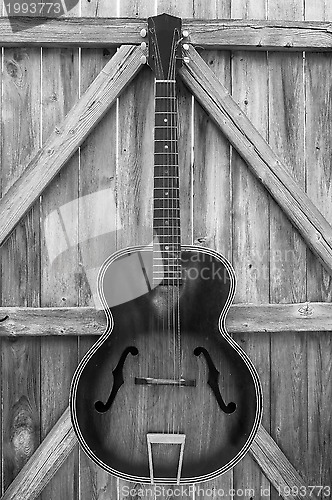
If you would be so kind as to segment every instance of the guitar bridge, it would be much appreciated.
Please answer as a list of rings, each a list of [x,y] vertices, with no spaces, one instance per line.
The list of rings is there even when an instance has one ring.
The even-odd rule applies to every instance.
[[[138,385],[157,385],[180,386],[189,386],[196,387],[196,380],[182,379],[184,378],[178,379],[166,379],[162,378],[142,377],[135,377],[135,384]]]

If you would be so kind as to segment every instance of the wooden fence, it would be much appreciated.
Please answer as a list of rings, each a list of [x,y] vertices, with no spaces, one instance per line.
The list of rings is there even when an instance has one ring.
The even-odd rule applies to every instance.
[[[122,482],[95,467],[77,447],[67,411],[70,380],[78,362],[103,329],[104,315],[95,308],[95,277],[105,257],[118,248],[152,241],[152,141],[153,79],[150,70],[141,64],[140,32],[148,16],[163,12],[181,16],[189,33],[189,61],[181,71],[179,86],[182,234],[184,243],[200,242],[221,252],[233,263],[238,281],[236,300],[228,319],[228,329],[255,363],[264,387],[264,422],[249,454],[231,471],[195,491],[183,491],[179,498],[201,499],[218,498],[329,498],[332,481],[331,396],[332,265],[331,140],[332,4],[327,0],[155,0],[82,0],[62,18],[43,24],[22,18],[9,23],[4,8],[0,24],[1,66],[1,198],[0,202],[1,286],[0,330],[1,384],[0,426],[1,430],[0,492],[3,500],[52,499],[91,500],[152,498],[147,488]],[[173,498],[166,490],[158,498]]]

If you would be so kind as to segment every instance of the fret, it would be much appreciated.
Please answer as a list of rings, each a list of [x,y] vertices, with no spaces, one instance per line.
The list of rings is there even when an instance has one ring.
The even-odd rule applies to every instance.
[[[169,260],[176,260],[177,262],[178,258],[179,257],[169,257]],[[156,257],[155,260],[163,260],[161,261],[165,260],[161,257]],[[155,265],[159,266],[163,264],[155,264],[156,263],[152,264]]]
[[[175,111],[167,111],[166,114],[177,115],[177,112]],[[165,112],[161,111],[155,111],[155,114],[161,114],[165,115]]]
[[[162,210],[163,216],[166,210],[172,212],[176,211],[179,212],[179,207],[165,207],[158,209],[159,208],[155,208],[155,210]],[[179,216],[178,217],[179,219]]]
[[[169,99],[176,100],[176,97],[170,96],[156,96],[155,99]]]

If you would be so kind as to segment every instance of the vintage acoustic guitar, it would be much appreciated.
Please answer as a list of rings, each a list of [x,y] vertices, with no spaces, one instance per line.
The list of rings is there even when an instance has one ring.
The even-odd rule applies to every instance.
[[[98,288],[107,319],[106,331],[79,364],[72,381],[70,403],[72,422],[79,441],[87,455],[103,469],[121,478],[137,482],[179,483],[184,484],[207,480],[225,472],[238,463],[248,450],[259,427],[262,411],[262,393],[258,376],[249,358],[225,330],[225,318],[235,293],[235,276],[230,263],[216,251],[197,246],[181,245],[180,229],[179,181],[176,86],[176,69],[182,61],[181,19],[164,14],[148,19],[149,64],[155,75],[153,245],[130,247],[112,254],[104,263],[99,273]]]

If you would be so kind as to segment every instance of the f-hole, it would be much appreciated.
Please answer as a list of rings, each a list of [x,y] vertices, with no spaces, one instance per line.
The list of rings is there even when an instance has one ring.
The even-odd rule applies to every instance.
[[[133,346],[128,346],[124,351],[121,356],[117,365],[112,372],[113,376],[113,386],[109,397],[106,403],[104,403],[101,401],[96,401],[94,406],[95,406],[96,411],[100,413],[104,413],[108,411],[113,403],[118,391],[124,382],[123,374],[123,370],[124,364],[128,355],[131,354],[135,357],[139,352],[137,348]]]
[[[194,353],[197,357],[198,355],[203,354],[206,360],[209,370],[208,380],[207,383],[211,388],[214,394],[219,406],[224,413],[229,414],[233,413],[236,409],[236,404],[233,402],[231,402],[226,405],[222,397],[219,389],[219,385],[218,381],[220,373],[215,366],[211,357],[208,351],[203,347],[198,347],[194,349]]]

